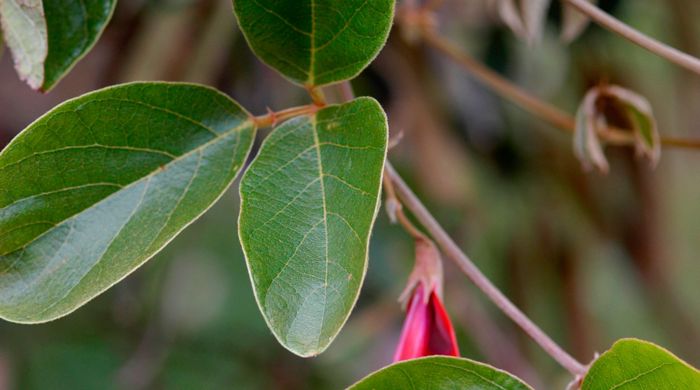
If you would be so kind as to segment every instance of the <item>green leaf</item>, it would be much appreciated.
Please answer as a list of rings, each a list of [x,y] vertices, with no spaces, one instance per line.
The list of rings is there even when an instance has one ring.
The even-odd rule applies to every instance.
[[[241,28],[250,46],[258,57],[292,81],[308,86],[315,86],[335,83],[355,77],[373,60],[385,43],[392,23],[395,0],[233,0],[234,8]]]
[[[117,0],[71,0],[57,1],[27,0],[5,0],[0,2],[0,19],[20,77],[33,88],[48,91],[93,47],[110,18]]]
[[[347,319],[356,301],[366,270],[369,235],[378,209],[381,180],[386,151],[387,137],[386,117],[379,104],[371,98],[359,98],[349,103],[322,109],[314,115],[296,118],[281,125],[266,139],[257,157],[241,181],[241,211],[239,223],[239,234],[247,260],[257,302],[268,325],[282,345],[300,356],[318,355],[329,345]]]
[[[513,375],[485,364],[462,358],[434,356],[395,363],[371,374],[349,388],[351,390],[374,390],[413,389],[417,390],[428,389],[519,390],[533,390],[529,386]]]
[[[29,323],[48,321],[69,313],[123,278],[151,257],[219,198],[243,165],[253,141],[255,130],[247,112],[223,94],[205,87],[187,84],[135,83],[103,89],[61,104],[29,126],[0,155],[0,317],[11,321]]]
[[[594,362],[583,381],[582,390],[615,389],[623,390],[642,389],[667,390],[700,389],[700,372],[661,347],[645,341],[634,339],[622,339],[617,342]]]

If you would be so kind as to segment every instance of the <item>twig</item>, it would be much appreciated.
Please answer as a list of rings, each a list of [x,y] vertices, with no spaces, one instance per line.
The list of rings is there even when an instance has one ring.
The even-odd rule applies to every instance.
[[[386,160],[383,178],[383,183],[387,199],[401,200],[403,202],[396,202],[394,211],[396,218],[413,238],[431,240],[412,224],[403,211],[402,204],[406,205],[423,226],[428,230],[435,241],[441,248],[444,254],[458,265],[472,282],[498,307],[519,326],[557,362],[577,378],[585,374],[586,368],[560,347],[500,292],[458,247],[412,191],[394,169],[390,162]],[[348,85],[348,90],[352,93],[352,88]]]
[[[319,108],[316,104],[294,107],[278,111],[269,110],[267,114],[253,117],[251,119],[258,128],[274,126],[280,122],[297,116],[314,114]]]
[[[683,52],[654,39],[638,31],[615,18],[600,9],[593,4],[585,0],[562,0],[564,1],[603,27],[623,37],[649,51],[693,72],[700,75],[700,59]]]
[[[423,29],[423,35],[426,43],[452,59],[473,75],[500,95],[507,98],[528,111],[545,120],[558,128],[569,131],[573,130],[575,123],[571,116],[559,109],[539,99],[520,88],[498,74],[464,53],[455,45],[441,36],[434,29]]]
[[[338,87],[340,91],[341,98],[345,101],[350,101],[354,99],[354,94],[352,86],[349,80],[344,82],[340,83]]]
[[[423,233],[408,219],[403,210],[403,207],[396,195],[392,180],[388,178],[389,175],[385,167],[383,185],[385,192],[387,213],[389,214],[389,219],[393,222],[399,222],[411,237],[417,240],[432,241]]]
[[[322,107],[326,105],[326,100],[323,92],[320,87],[314,86],[307,86],[306,89],[314,104],[319,107]]]
[[[485,276],[454,242],[397,173],[388,161],[385,167],[385,179],[391,180],[396,193],[404,204],[430,233],[445,255],[457,264],[460,268],[475,285],[497,306],[520,327],[555,360],[573,375],[578,377],[586,373],[586,367],[568,354],[524,314],[502,293]]]
[[[469,56],[457,46],[439,34],[433,28],[422,28],[422,32],[425,42],[454,61],[484,84],[501,96],[558,128],[570,133],[575,130],[575,120],[572,116],[556,107],[530,94]],[[611,144],[622,145],[629,145],[634,143],[634,137],[632,133],[615,127],[607,127],[599,134],[602,139]],[[662,137],[660,139],[661,144],[666,147],[693,149],[700,149],[700,140],[669,137]]]

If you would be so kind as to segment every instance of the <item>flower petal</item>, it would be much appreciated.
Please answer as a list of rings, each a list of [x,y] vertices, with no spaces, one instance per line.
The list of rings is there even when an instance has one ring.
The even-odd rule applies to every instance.
[[[454,330],[450,319],[438,295],[433,290],[428,307],[431,315],[431,325],[429,328],[427,351],[426,355],[440,355],[459,356],[458,346]]]
[[[419,283],[415,289],[408,304],[407,316],[402,331],[400,340],[394,356],[394,362],[425,356],[424,352],[426,348],[427,342],[428,331],[431,321],[429,315],[428,303],[423,298],[423,284]]]

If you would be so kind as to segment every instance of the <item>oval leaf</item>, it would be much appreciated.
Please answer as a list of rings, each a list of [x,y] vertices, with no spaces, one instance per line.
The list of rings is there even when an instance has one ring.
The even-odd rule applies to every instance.
[[[110,18],[117,0],[71,0],[57,1],[27,0],[2,0],[0,4],[0,20],[7,37],[7,42],[14,59],[16,68],[22,80],[26,81],[32,88],[48,91],[93,47]]]
[[[371,98],[359,98],[349,103],[320,109],[315,115],[293,119],[280,126],[265,140],[259,154],[241,181],[241,211],[239,223],[239,234],[247,260],[257,302],[268,325],[282,345],[300,356],[311,356],[322,352],[331,342],[347,319],[357,299],[366,269],[369,236],[378,208],[382,171],[386,154],[387,132],[386,118],[379,104]]]
[[[405,361],[393,364],[369,375],[348,389],[355,390],[432,389],[462,389],[495,390],[533,390],[529,386],[513,375],[485,364],[466,359],[440,356],[433,356],[424,358]]]
[[[645,341],[634,339],[624,339],[616,342],[613,347],[598,358],[592,365],[583,381],[582,390],[617,389],[646,389],[665,390],[688,389],[700,389],[700,372],[661,347]]]
[[[234,9],[242,31],[249,45],[258,57],[292,81],[308,86],[324,85],[350,79],[356,76],[373,60],[385,43],[392,23],[394,8],[394,0],[238,0],[234,0]]]
[[[184,228],[212,205],[229,185],[245,161],[254,137],[254,128],[247,112],[226,96],[206,87],[185,84],[135,83],[105,89],[85,95],[60,105],[28,127],[0,155],[0,317],[11,321],[28,323],[48,321],[69,313],[123,278],[151,257]]]

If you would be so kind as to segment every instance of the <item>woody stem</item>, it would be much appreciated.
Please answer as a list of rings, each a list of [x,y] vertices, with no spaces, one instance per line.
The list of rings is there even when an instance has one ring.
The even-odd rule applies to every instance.
[[[585,374],[586,370],[585,366],[570,355],[557,344],[521,311],[492,283],[460,249],[393,168],[388,161],[385,166],[384,181],[392,181],[396,193],[403,203],[429,232],[446,256],[456,263],[472,282],[497,306],[520,327],[556,361],[573,375],[577,377]]]

